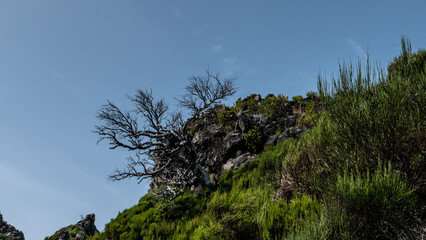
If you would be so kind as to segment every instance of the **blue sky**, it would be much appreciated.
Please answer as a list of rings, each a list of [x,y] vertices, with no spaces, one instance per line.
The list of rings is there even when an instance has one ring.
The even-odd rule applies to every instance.
[[[120,1],[99,0],[87,1],[40,1],[0,0],[0,210],[6,220],[24,232],[27,239],[39,239],[52,234],[61,227],[77,222],[82,214],[96,213],[98,229],[102,230],[105,224],[119,212],[135,204],[148,188],[147,182],[137,185],[135,181],[109,182],[107,177],[116,167],[123,167],[129,152],[109,149],[106,143],[97,144],[97,137],[92,132],[97,122],[96,112],[107,98],[123,108],[130,107],[125,94],[133,95],[136,89],[153,89],[154,96],[166,99],[174,109],[174,97],[181,95],[189,75],[202,75],[207,67],[226,76],[237,76],[237,94],[229,102],[252,93],[268,94],[303,95],[310,90],[315,90],[317,76],[320,70],[328,76],[337,71],[339,60],[365,61],[367,50],[373,60],[385,67],[400,51],[400,38],[404,34],[410,38],[413,49],[426,48],[425,13],[426,1],[298,1]]]

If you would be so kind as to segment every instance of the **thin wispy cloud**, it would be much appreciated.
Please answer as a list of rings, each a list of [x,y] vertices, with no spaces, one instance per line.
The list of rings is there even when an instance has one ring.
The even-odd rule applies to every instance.
[[[250,76],[256,73],[258,70],[257,68],[253,68],[249,69],[243,73],[243,76]]]
[[[172,13],[175,18],[180,18],[181,16],[181,12],[180,8],[179,8],[175,6],[171,6]]]
[[[207,25],[202,25],[204,26],[201,26],[193,30],[193,35],[198,37],[199,36],[203,35],[207,30],[208,29]]]
[[[65,89],[69,92],[75,95],[80,95],[80,91],[67,79],[68,78],[56,70],[52,68],[49,67],[50,74],[52,75],[52,79],[54,80],[61,85],[61,87]]]
[[[21,195],[25,195],[24,194],[33,198],[44,199],[48,197],[51,200],[56,204],[61,205],[66,205],[71,206],[76,205],[83,209],[92,209],[88,204],[77,197],[68,192],[64,191],[60,189],[53,189],[52,187],[42,183],[21,173],[17,170],[12,167],[0,163],[0,183],[4,183],[14,187],[16,191],[12,194]]]
[[[235,57],[232,56],[224,58],[224,63],[228,65],[228,66],[232,66],[235,65],[238,59]]]
[[[243,68],[238,58],[234,56],[228,56],[223,59],[224,66],[223,67],[223,73],[227,75],[239,75],[238,73],[242,71],[243,69]]]
[[[348,39],[348,43],[357,53],[361,58],[366,59],[367,57],[367,52],[363,49],[359,43],[352,39]]]
[[[221,52],[223,49],[223,45],[221,44],[217,44],[219,45],[213,45],[215,46],[211,47],[210,52],[214,54]]]

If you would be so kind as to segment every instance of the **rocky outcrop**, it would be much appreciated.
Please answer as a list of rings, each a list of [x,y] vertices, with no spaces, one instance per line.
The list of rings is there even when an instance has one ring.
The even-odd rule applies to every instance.
[[[259,95],[252,95],[240,101],[240,109],[218,106],[205,112],[202,116],[189,124],[189,129],[193,135],[192,140],[196,148],[198,154],[198,158],[214,183],[217,182],[221,175],[229,169],[236,169],[240,166],[252,160],[257,152],[252,151],[248,146],[253,143],[247,142],[251,140],[246,136],[253,128],[260,132],[261,138],[255,143],[260,145],[260,149],[272,145],[286,138],[300,138],[302,134],[308,127],[302,124],[298,123],[297,119],[301,116],[305,114],[306,103],[313,100],[305,99],[299,102],[289,101],[281,101],[279,106],[270,104],[277,109],[273,114],[261,112],[265,109],[266,101]],[[272,94],[267,96],[268,100],[277,98]]]
[[[185,130],[192,142],[195,149],[197,161],[202,168],[204,174],[209,176],[213,184],[217,183],[220,177],[229,169],[237,169],[242,165],[252,160],[256,154],[260,153],[265,148],[287,138],[294,138],[299,139],[303,133],[309,128],[309,124],[305,124],[297,119],[303,120],[306,115],[307,107],[312,113],[314,106],[318,106],[318,98],[302,98],[301,96],[294,101],[290,101],[285,96],[269,94],[264,99],[259,95],[251,95],[244,99],[239,99],[233,107],[219,105],[207,110],[198,117],[189,119],[185,126]],[[164,185],[164,179],[161,175],[153,178],[151,182],[151,189],[155,189]],[[194,181],[190,187],[193,190],[198,189],[203,189],[205,184],[201,181]]]
[[[67,227],[65,227],[59,230],[53,235],[49,237],[46,237],[45,240],[84,240],[92,236],[96,233],[99,232],[96,227],[95,224],[95,214],[89,214],[83,219],[74,225],[71,225]]]
[[[0,239],[3,240],[24,240],[24,234],[13,226],[9,224],[5,221],[4,222],[3,217],[0,212]]]

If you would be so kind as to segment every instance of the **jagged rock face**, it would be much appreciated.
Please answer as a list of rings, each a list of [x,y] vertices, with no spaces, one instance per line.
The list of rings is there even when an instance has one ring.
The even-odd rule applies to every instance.
[[[217,182],[221,175],[226,171],[230,169],[236,169],[243,164],[252,160],[255,154],[249,151],[245,137],[251,129],[257,128],[261,131],[262,139],[262,146],[266,147],[286,138],[300,138],[303,132],[307,130],[307,127],[297,125],[297,120],[305,111],[303,104],[299,104],[288,100],[280,109],[279,113],[272,116],[266,116],[258,113],[254,114],[244,109],[236,113],[229,109],[225,110],[228,119],[226,123],[219,122],[218,117],[218,112],[224,110],[219,108],[211,109],[206,112],[198,119],[189,125],[193,136],[192,140],[195,145],[199,159],[205,169],[209,174],[213,182]],[[260,105],[263,100],[260,95],[253,95],[248,98]]]
[[[13,226],[9,224],[7,224],[7,222],[3,220],[3,217],[0,213],[0,239],[11,240],[24,240],[24,234]]]
[[[186,130],[189,138],[194,145],[196,154],[197,161],[210,177],[211,181],[215,184],[224,173],[230,169],[237,169],[242,165],[252,160],[256,154],[261,152],[263,148],[272,145],[286,138],[300,138],[303,132],[307,130],[307,126],[303,124],[297,124],[299,117],[305,114],[307,103],[312,105],[319,100],[309,99],[299,99],[297,102],[293,101],[288,101],[285,97],[281,96],[276,97],[271,94],[264,99],[259,95],[252,95],[242,100],[238,100],[235,107],[217,106],[204,112],[200,117],[191,119],[186,125]],[[151,188],[156,189],[164,184],[164,179],[160,176],[152,179]],[[200,186],[201,182],[194,182],[190,187],[192,190],[197,189],[201,189],[205,186]]]
[[[46,237],[46,239],[44,240],[84,240],[92,236],[96,233],[99,232],[96,227],[95,224],[95,214],[90,214],[85,217],[85,218],[74,225],[71,225],[67,227],[65,227],[59,230],[53,235],[50,237]]]
[[[226,159],[236,157],[236,155],[241,155],[237,153],[239,152],[237,151],[244,151],[245,146],[245,142],[243,136],[243,134],[238,131],[234,131],[224,136],[223,141],[222,147],[220,152],[223,158]]]

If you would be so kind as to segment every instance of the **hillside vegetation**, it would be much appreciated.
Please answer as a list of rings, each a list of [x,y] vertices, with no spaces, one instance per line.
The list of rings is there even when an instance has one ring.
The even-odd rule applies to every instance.
[[[103,232],[94,234],[90,239],[392,239],[420,239],[426,232],[426,50],[412,52],[409,42],[403,39],[401,55],[393,60],[385,71],[371,66],[368,60],[366,66],[347,64],[340,65],[340,73],[330,82],[319,76],[318,85],[318,95],[310,92],[308,98],[319,98],[319,102],[307,102],[301,97],[294,97],[293,101],[305,104],[305,111],[297,120],[298,124],[310,128],[299,138],[286,138],[262,151],[258,149],[256,131],[248,134],[253,146],[246,146],[254,152],[260,152],[254,159],[236,169],[228,170],[216,183],[197,195],[190,191],[166,204],[156,199],[154,189],[142,197],[137,205],[120,213],[106,225]],[[285,96],[270,98],[270,103],[252,108],[246,100],[246,109],[260,114],[274,115],[279,109],[279,103],[288,101]],[[220,108],[223,131],[227,130],[226,117],[228,113],[239,111],[242,103],[240,99],[233,107]]]

